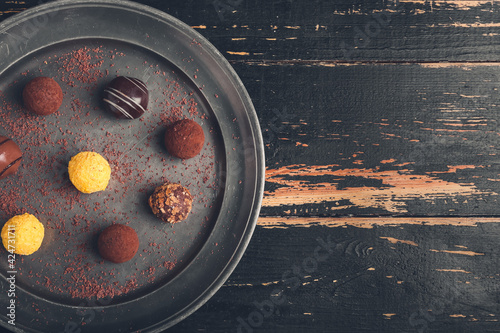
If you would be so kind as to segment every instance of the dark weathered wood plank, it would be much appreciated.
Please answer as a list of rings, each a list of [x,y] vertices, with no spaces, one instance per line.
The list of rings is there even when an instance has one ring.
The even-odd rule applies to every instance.
[[[32,7],[36,5],[34,2],[28,4],[24,1],[6,0],[8,1],[4,1],[0,2],[0,20],[3,20],[8,17],[15,14],[23,11],[28,8]]]
[[[375,0],[348,2],[338,1],[313,1],[303,2],[277,0],[279,1],[236,1],[219,15],[219,23],[211,24],[214,20],[209,10],[202,11],[205,17],[199,18],[192,16],[181,18],[195,26],[231,60],[267,59],[274,60],[289,60],[293,59],[308,60],[326,60],[337,59],[342,60],[445,61],[455,60],[470,61],[476,60],[491,61],[498,61],[498,34],[500,5],[493,1],[385,1]],[[212,1],[212,3],[230,3],[230,1]],[[178,13],[182,16],[181,8]]]
[[[499,257],[497,248],[500,220],[489,215],[498,216],[498,151],[497,80],[500,28],[499,3],[492,1],[404,1],[393,10],[394,3],[379,1],[292,1],[288,0],[256,1],[169,1],[147,0],[142,2],[165,11],[193,26],[211,41],[231,61],[247,87],[256,106],[265,136],[268,172],[263,214],[249,248],[242,261],[225,285],[208,303],[168,332],[237,332],[241,324],[241,332],[498,332]],[[376,19],[375,13],[389,14],[390,22],[368,41],[355,40],[356,34]],[[0,2],[1,20],[36,4],[37,0]],[[313,260],[320,238],[327,243],[329,236],[332,250],[323,261]],[[258,307],[271,301],[280,302],[280,295],[284,301],[271,310]],[[336,216],[349,214],[370,217],[347,220]],[[379,215],[402,215],[406,218],[372,218]],[[361,45],[355,51],[346,53],[355,42]],[[275,215],[306,216],[302,218],[282,218]],[[462,63],[443,64],[438,61],[458,61]]]
[[[393,227],[410,225],[437,226],[477,227],[487,223],[500,223],[500,217],[293,217],[289,217],[275,216],[273,217],[260,217],[257,224],[262,227],[271,229],[280,228],[285,229],[293,227],[303,227],[308,228],[314,226],[321,226],[333,228],[342,227],[353,227],[367,229],[372,229],[376,227]]]

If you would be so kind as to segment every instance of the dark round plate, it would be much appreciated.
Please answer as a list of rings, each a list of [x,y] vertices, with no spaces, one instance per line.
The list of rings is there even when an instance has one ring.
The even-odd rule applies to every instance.
[[[252,235],[260,209],[264,180],[264,162],[262,138],[256,114],[247,92],[231,66],[209,42],[187,25],[164,13],[142,5],[121,1],[59,1],[35,7],[0,23],[0,134],[12,138],[23,150],[23,162],[17,174],[0,181],[0,221],[4,222],[13,215],[28,212],[35,215],[45,226],[45,238],[40,250],[29,256],[17,256],[13,267],[9,267],[8,252],[2,247],[0,251],[0,291],[0,325],[17,332],[158,332],[175,324],[196,310],[218,290],[238,263]],[[119,120],[104,111],[100,96],[104,86],[118,74],[136,77],[146,82],[150,91],[150,105],[147,113],[138,120]],[[83,150],[96,151],[107,158],[112,168],[112,178],[106,191],[88,195],[79,193],[68,180],[67,163],[72,156]],[[189,189],[195,198],[192,212],[186,221],[171,225],[163,223],[151,213],[147,200],[154,188],[167,181],[180,183]],[[162,140],[166,125],[180,118],[194,119],[203,127],[207,142],[199,156],[183,161],[170,156],[163,147]],[[126,264],[115,264],[102,260],[96,249],[96,238],[101,230],[112,223],[128,224],[137,231],[140,241],[139,253]],[[64,92],[63,106],[57,113],[44,117],[34,116],[22,107],[21,92],[26,83],[35,76],[48,76],[58,81]],[[15,302],[15,326],[9,325],[6,309],[12,298]],[[7,278],[15,275],[15,296],[4,297],[11,286]]]

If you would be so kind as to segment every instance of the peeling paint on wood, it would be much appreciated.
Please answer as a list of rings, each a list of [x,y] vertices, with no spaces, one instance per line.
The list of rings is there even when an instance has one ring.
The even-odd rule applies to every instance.
[[[472,196],[478,196],[484,194],[497,195],[493,192],[480,190],[470,183],[455,183],[426,175],[416,174],[408,169],[392,170],[368,169],[338,169],[337,165],[293,165],[275,169],[266,169],[266,181],[277,186],[272,190],[266,191],[262,206],[267,207],[286,205],[301,205],[328,202],[333,203],[347,200],[349,206],[355,206],[361,208],[376,208],[393,213],[400,213],[407,212],[406,202],[416,198],[430,202],[440,199],[458,195],[463,197]],[[377,187],[371,186],[349,187],[340,188],[339,183],[347,177],[380,181]],[[331,176],[330,182],[313,182],[308,179],[313,176]],[[477,166],[449,166],[448,170],[443,173],[454,173],[458,170],[469,168],[473,168]]]
[[[463,270],[464,269],[435,269],[436,271],[443,272],[447,272],[460,273],[471,274],[471,272]]]
[[[422,325],[411,325],[412,314],[425,321],[427,332],[498,330],[498,238],[500,228],[498,151],[500,136],[498,119],[500,7],[499,1],[421,0],[363,0],[357,3],[337,1],[210,1],[206,2],[141,0],[182,20],[209,39],[233,65],[252,97],[265,135],[267,174],[264,204],[254,237],[242,261],[230,278],[209,304],[172,329],[179,332],[204,330],[221,333],[237,330],[238,317],[245,319],[259,311],[258,305],[277,297],[287,298],[257,329],[265,333],[288,332],[305,328],[335,327],[342,331],[418,331]],[[305,259],[314,257],[319,239],[333,246],[327,259],[305,275],[303,264]],[[1,20],[37,4],[38,0],[0,2]],[[377,21],[380,28],[366,39],[359,34]],[[282,275],[289,270],[298,286],[292,290]],[[231,4],[231,9],[219,15],[213,3]],[[382,25],[376,17],[390,20]]]

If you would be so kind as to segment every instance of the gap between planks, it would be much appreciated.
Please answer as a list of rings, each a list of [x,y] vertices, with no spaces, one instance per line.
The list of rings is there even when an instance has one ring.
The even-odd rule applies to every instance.
[[[474,227],[484,223],[500,223],[500,217],[259,217],[257,225],[264,228],[279,228],[302,227],[322,226],[331,227],[346,227],[350,226],[360,228],[365,228],[370,229],[376,226],[393,227],[399,227],[407,225],[444,226],[463,226]]]

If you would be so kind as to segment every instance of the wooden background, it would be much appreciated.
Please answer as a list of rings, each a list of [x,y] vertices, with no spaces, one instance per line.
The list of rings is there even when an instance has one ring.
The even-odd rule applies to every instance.
[[[287,0],[142,0],[143,3],[165,11],[192,26],[214,44],[232,64],[250,93],[260,120],[266,147],[266,190],[258,226],[246,254],[227,282],[206,305],[167,332],[500,332],[500,248],[500,170],[499,159],[500,1],[465,1]],[[36,5],[39,1],[0,1],[0,20]]]

